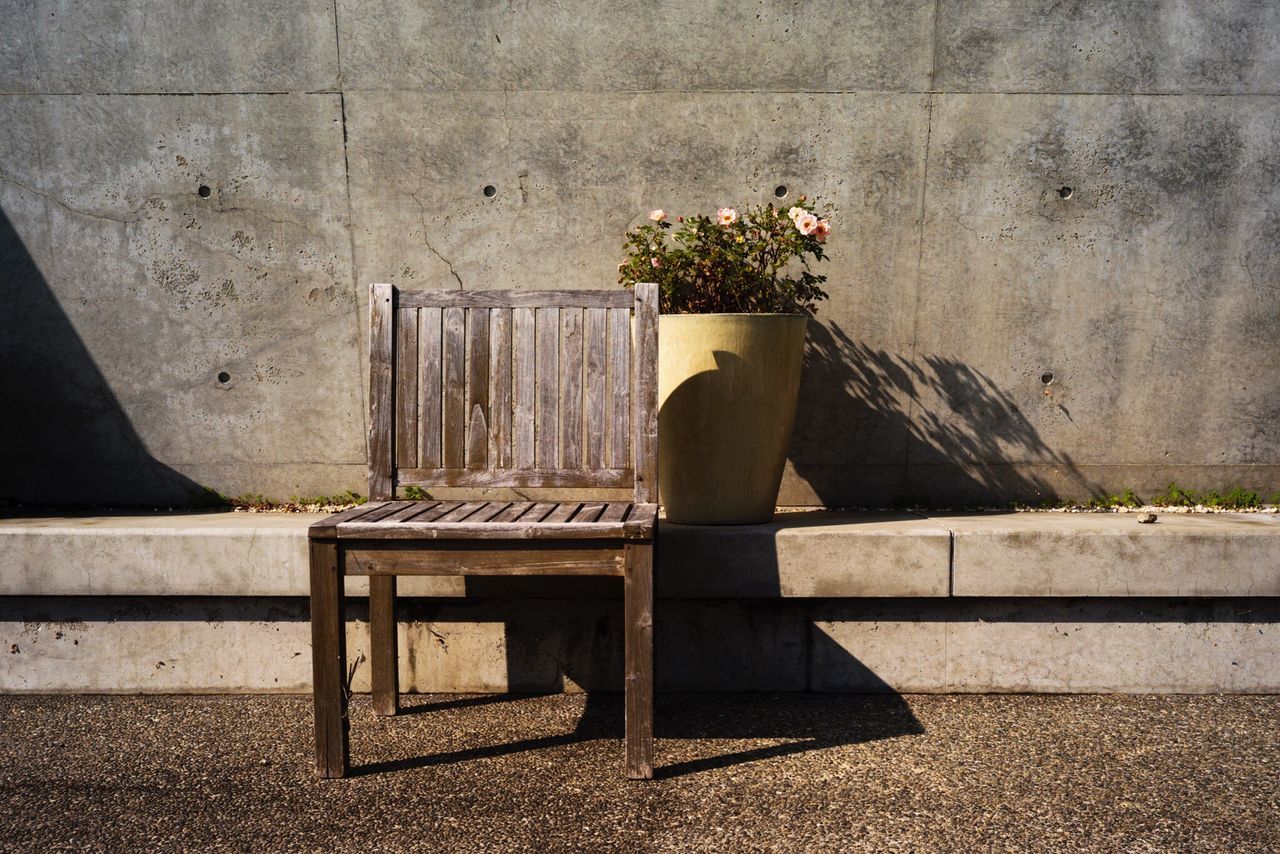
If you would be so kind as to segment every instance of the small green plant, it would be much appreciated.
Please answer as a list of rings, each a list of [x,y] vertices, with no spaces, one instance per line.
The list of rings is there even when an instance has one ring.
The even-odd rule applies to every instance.
[[[1085,506],[1091,509],[1115,509],[1120,507],[1131,508],[1143,507],[1145,502],[1134,493],[1132,489],[1125,489],[1121,494],[1104,494],[1089,501]]]
[[[1165,492],[1153,498],[1153,505],[1161,507],[1188,507],[1197,505],[1197,496],[1191,491],[1180,488],[1175,483],[1170,483]]]
[[[752,206],[740,214],[735,208],[720,208],[714,218],[703,215],[678,216],[675,231],[665,211],[653,210],[648,222],[627,231],[624,247],[626,258],[619,266],[619,282],[629,287],[639,282],[656,282],[660,289],[660,311],[669,314],[736,313],[799,313],[814,310],[814,304],[828,296],[820,287],[827,277],[810,272],[809,262],[825,260],[823,245],[830,231],[829,210],[820,209],[803,196],[787,212],[770,204]]]
[[[1224,494],[1214,490],[1200,492],[1183,488],[1171,483],[1165,493],[1153,499],[1153,505],[1165,507],[1190,507],[1199,506],[1215,509],[1254,509],[1262,506],[1263,502],[1259,493],[1237,485]],[[1277,503],[1280,493],[1276,493],[1269,503]]]
[[[403,497],[407,500],[419,501],[428,499],[430,497],[425,490],[417,486],[410,485],[402,488]]]

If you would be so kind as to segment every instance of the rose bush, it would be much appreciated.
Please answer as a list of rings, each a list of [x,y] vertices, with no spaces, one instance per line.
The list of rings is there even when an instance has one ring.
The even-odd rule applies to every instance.
[[[831,230],[828,211],[818,209],[801,195],[799,203],[785,212],[771,204],[754,206],[742,212],[730,207],[719,208],[714,218],[703,215],[676,218],[678,226],[672,225],[665,210],[652,210],[647,221],[627,232],[624,247],[626,258],[619,266],[619,282],[630,287],[639,281],[656,281],[660,287],[661,312],[669,314],[739,313],[790,313],[813,312],[816,302],[828,297],[821,287],[827,277],[811,272],[810,262],[824,260],[823,244]]]

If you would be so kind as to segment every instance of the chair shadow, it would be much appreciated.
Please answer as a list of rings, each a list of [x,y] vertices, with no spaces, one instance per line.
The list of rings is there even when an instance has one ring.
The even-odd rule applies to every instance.
[[[667,780],[821,750],[921,734],[925,731],[903,699],[893,693],[876,695],[680,693],[660,694],[655,704],[655,734],[661,745],[654,779]],[[417,756],[353,765],[350,776],[365,776],[414,770],[591,742],[619,742],[623,724],[623,699],[616,694],[588,693],[583,714],[572,732]],[[517,701],[534,695],[505,694],[404,706],[402,716]],[[689,753],[689,746],[677,742],[692,742],[695,749],[717,751],[720,745],[699,742],[775,740],[786,741],[662,763],[662,752]]]

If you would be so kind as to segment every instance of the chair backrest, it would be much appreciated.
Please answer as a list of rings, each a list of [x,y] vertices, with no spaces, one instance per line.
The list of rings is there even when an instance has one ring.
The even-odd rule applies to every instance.
[[[657,502],[657,286],[646,282],[631,290],[513,291],[400,290],[389,284],[371,285],[369,489],[370,499],[392,499],[396,487],[633,488],[637,504]]]

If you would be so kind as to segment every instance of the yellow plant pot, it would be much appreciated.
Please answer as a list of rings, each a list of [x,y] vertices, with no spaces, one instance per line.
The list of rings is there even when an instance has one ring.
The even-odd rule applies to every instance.
[[[659,488],[668,521],[695,524],[749,524],[767,522],[773,515],[797,405],[806,319],[803,315],[763,314],[662,315],[659,332]]]

